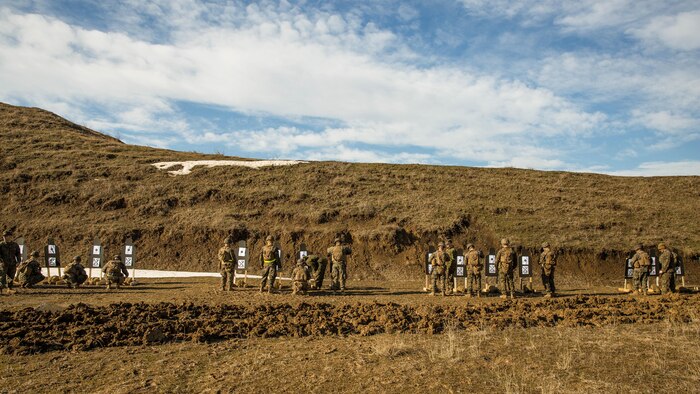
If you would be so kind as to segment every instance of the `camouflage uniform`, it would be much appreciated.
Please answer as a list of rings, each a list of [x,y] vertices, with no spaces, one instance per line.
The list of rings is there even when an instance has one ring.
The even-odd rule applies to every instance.
[[[305,263],[303,259],[300,259],[294,269],[292,273],[292,278],[293,282],[292,287],[292,294],[294,295],[300,292],[305,295],[308,288],[308,282],[310,278],[309,267]]]
[[[327,249],[327,253],[328,257],[331,262],[331,290],[337,290],[344,291],[346,282],[347,271],[346,262],[346,256],[352,253],[350,248],[342,245],[340,239],[335,239],[335,245]]]
[[[517,257],[515,252],[512,247],[509,246],[509,242],[506,238],[501,241],[502,247],[497,253],[495,258],[498,265],[498,269],[499,285],[502,293],[501,297],[504,299],[509,292],[511,298],[514,298],[515,287],[514,280],[514,272],[516,265]]]
[[[482,273],[483,265],[480,260],[481,252],[475,249],[473,245],[470,244],[466,246],[468,251],[465,257],[467,265],[467,281],[468,285],[467,290],[467,295],[469,296],[473,295],[474,284],[476,286],[476,296],[480,298],[482,282]]]
[[[554,273],[556,265],[556,261],[557,257],[555,253],[551,251],[549,243],[546,242],[542,245],[543,249],[539,259],[539,264],[541,268],[541,276],[543,285],[546,293],[550,296],[555,292]]]
[[[113,259],[107,262],[102,269],[105,275],[105,278],[107,281],[106,289],[111,289],[111,285],[114,284],[118,290],[119,286],[124,283],[125,278],[129,276],[128,271],[126,267],[122,261],[120,255],[115,255]]]
[[[660,277],[661,293],[666,294],[674,291],[672,280],[675,275],[675,257],[672,251],[668,249],[664,243],[660,243],[657,248],[660,252],[659,261],[661,265],[659,272]]]
[[[651,264],[651,260],[648,254],[642,249],[642,245],[637,245],[635,248],[636,252],[630,261],[634,270],[633,273],[633,278],[634,290],[645,293],[646,295],[648,288],[648,284],[647,282],[649,269]]]
[[[328,260],[324,257],[322,257],[315,255],[310,255],[306,257],[306,262],[312,275],[312,282],[311,289],[321,289],[325,274],[327,263]]]
[[[279,249],[273,245],[274,238],[271,236],[266,237],[266,244],[262,250],[260,259],[261,269],[263,270],[260,288],[260,292],[264,292],[266,280],[268,284],[268,292],[270,293],[274,292],[273,288],[277,272],[277,268],[280,263],[279,258]]]
[[[18,269],[18,280],[22,288],[29,288],[45,279],[45,276],[41,272],[41,264],[36,260],[39,256],[39,251],[33,251],[30,258],[21,264]]]
[[[235,252],[230,246],[231,240],[227,238],[223,247],[219,249],[218,254],[220,273],[222,277],[221,286],[221,291],[231,291],[233,288],[234,274],[236,258]]]
[[[80,256],[76,256],[71,263],[66,266],[64,270],[63,279],[66,283],[69,288],[77,288],[86,281],[88,277],[84,267],[82,265]]]
[[[5,271],[7,287],[12,288],[18,264],[21,262],[21,253],[19,245],[15,242],[7,238],[12,235],[12,232],[8,230],[3,233],[3,240],[0,244],[0,259],[4,261],[5,265],[4,269]]]
[[[447,239],[445,251],[449,257],[446,263],[446,281],[449,285],[447,289],[447,293],[451,293],[454,286],[454,277],[456,273],[457,255],[457,250],[453,246],[451,241]]]
[[[447,285],[446,280],[446,266],[447,262],[450,257],[444,250],[444,245],[441,241],[438,246],[438,250],[433,253],[430,259],[430,263],[432,267],[432,288],[431,295],[435,295],[438,289],[437,284],[438,280],[442,282],[442,296],[446,295],[446,289]]]

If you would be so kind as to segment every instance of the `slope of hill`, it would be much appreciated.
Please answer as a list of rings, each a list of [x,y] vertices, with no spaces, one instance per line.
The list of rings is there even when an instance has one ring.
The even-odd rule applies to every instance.
[[[44,110],[0,104],[0,225],[13,228],[28,239],[30,249],[38,248],[52,235],[63,248],[63,261],[76,254],[85,255],[93,238],[98,236],[113,253],[128,235],[137,241],[142,264],[151,268],[216,270],[216,251],[227,234],[249,239],[255,254],[268,232],[279,237],[290,268],[292,252],[303,242],[316,253],[326,248],[338,234],[345,236],[354,246],[351,275],[361,278],[420,278],[424,250],[442,237],[451,237],[459,247],[471,241],[482,248],[495,247],[500,238],[507,237],[520,247],[534,253],[545,239],[562,250],[561,271],[564,280],[585,276],[587,281],[620,279],[622,258],[637,241],[651,245],[663,240],[678,248],[693,266],[700,250],[700,177],[621,178],[595,174],[438,166],[313,162],[292,166],[255,169],[240,167],[195,167],[191,175],[173,176],[152,166],[154,162],[229,159],[220,155],[179,152],[125,144],[116,139],[74,124]]]

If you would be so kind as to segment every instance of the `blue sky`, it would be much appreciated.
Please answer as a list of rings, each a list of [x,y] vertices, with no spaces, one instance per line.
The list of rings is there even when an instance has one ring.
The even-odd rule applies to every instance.
[[[39,106],[130,143],[190,151],[215,152],[244,157],[486,166],[598,172],[619,175],[700,175],[700,1],[648,1],[644,0],[538,1],[465,0],[417,1],[262,1],[258,2],[173,0],[143,1],[6,1],[0,1],[0,101],[18,105]]]

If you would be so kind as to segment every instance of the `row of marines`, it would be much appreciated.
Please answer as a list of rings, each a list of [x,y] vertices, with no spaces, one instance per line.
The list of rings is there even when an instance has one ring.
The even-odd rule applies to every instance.
[[[439,242],[438,250],[430,255],[429,262],[432,268],[431,274],[432,280],[431,295],[435,296],[438,291],[438,282],[440,282],[443,296],[448,294],[451,290],[451,284],[455,275],[457,256],[457,252],[451,241],[447,239],[447,243]],[[509,294],[511,299],[515,299],[515,290],[514,273],[517,266],[517,255],[509,240],[504,238],[501,242],[501,247],[495,257],[495,261],[498,266],[498,280],[501,291],[501,298],[506,298]],[[465,290],[467,297],[481,296],[482,272],[484,267],[482,263],[483,253],[476,249],[472,243],[466,245],[465,259],[467,286]],[[558,256],[551,249],[549,243],[545,242],[542,246],[542,250],[539,260],[542,282],[545,289],[545,297],[552,297],[555,291],[554,272]]]
[[[321,289],[328,261],[331,263],[331,279],[330,290],[344,292],[346,288],[347,268],[347,256],[352,254],[351,248],[343,244],[340,238],[336,238],[333,245],[326,249],[326,256],[310,255],[304,256],[298,260],[292,272],[292,294],[303,293],[310,289]],[[274,237],[270,235],[266,237],[259,259],[262,276],[259,292],[273,293],[277,272],[280,268],[280,250],[274,246]],[[224,245],[218,252],[220,274],[222,274],[221,291],[232,291],[236,264],[236,256],[233,246],[233,240],[230,236],[224,240]]]
[[[13,233],[9,230],[5,230],[0,245],[0,293],[5,292],[9,294],[14,293],[14,283],[16,279],[22,288],[30,288],[46,279],[41,270],[40,255],[39,251],[32,251],[28,259],[22,261],[20,246],[14,240],[8,239]],[[129,275],[126,267],[122,261],[120,255],[115,255],[112,260],[108,261],[102,269],[106,283],[106,288],[111,289],[113,285],[118,289]],[[68,288],[76,288],[83,284],[88,278],[85,268],[81,263],[81,256],[75,256],[71,262],[64,268],[62,278]]]

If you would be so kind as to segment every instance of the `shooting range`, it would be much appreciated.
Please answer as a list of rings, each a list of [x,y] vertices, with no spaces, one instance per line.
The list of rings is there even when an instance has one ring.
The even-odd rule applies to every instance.
[[[527,251],[525,251],[518,260],[518,267],[520,286],[521,291],[524,291],[523,282],[523,278],[528,278],[530,286],[529,288],[531,292],[533,290],[532,279],[532,261]]]
[[[123,251],[122,256],[125,267],[132,270],[131,278],[131,285],[136,284],[135,266],[136,264],[136,248],[131,238],[127,238],[127,239],[123,247]]]
[[[431,291],[430,282],[430,276],[432,273],[432,265],[430,262],[433,254],[436,250],[436,248],[432,246],[428,246],[428,251],[425,255],[424,271],[425,275],[425,282],[424,291]]]
[[[61,277],[60,268],[60,256],[58,247],[51,237],[49,238],[45,247],[45,264],[47,268],[48,273],[47,277],[50,278],[51,276],[51,269],[56,267],[57,271],[57,276]]]
[[[465,287],[466,289],[466,268],[464,252],[462,249],[456,249],[456,260],[454,280],[453,287],[453,292],[457,292],[457,278],[463,278]]]
[[[101,269],[103,264],[104,260],[103,248],[99,239],[95,238],[89,253],[90,259],[88,269],[89,272],[87,277],[92,278],[92,270],[93,268],[97,269]]]
[[[27,249],[25,245],[25,240],[23,236],[19,238],[14,241],[19,245],[21,257],[21,262],[24,262],[27,258],[27,253],[28,255]]]

